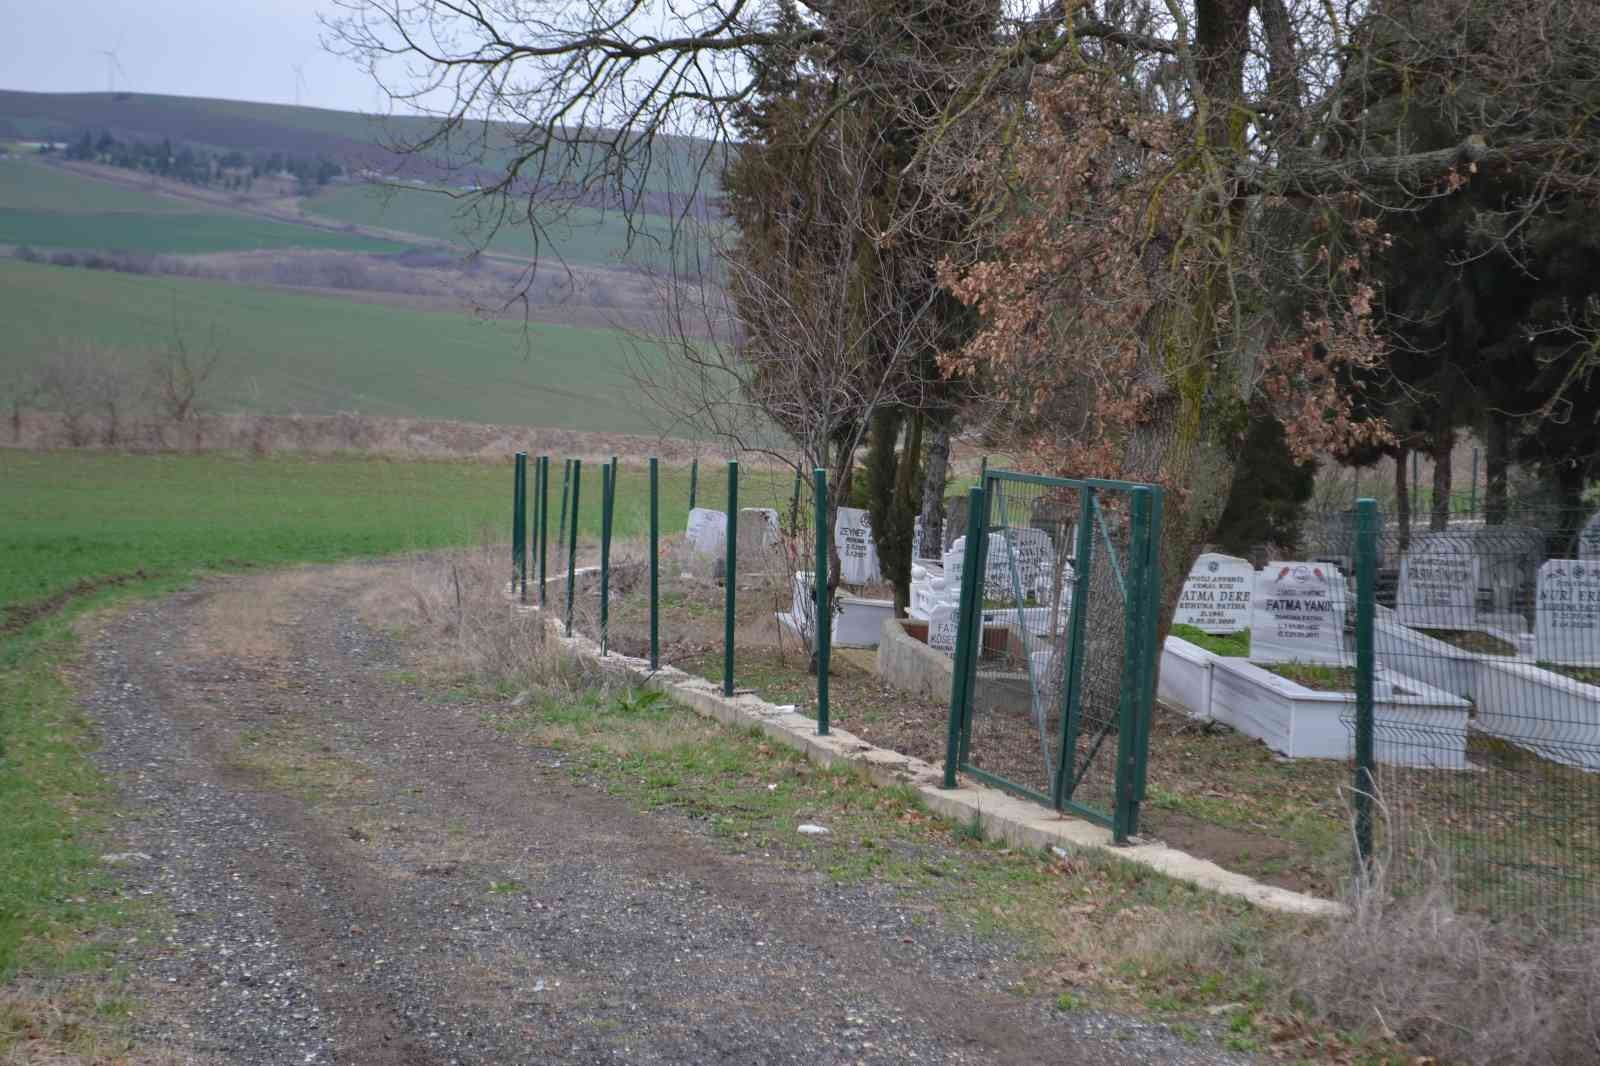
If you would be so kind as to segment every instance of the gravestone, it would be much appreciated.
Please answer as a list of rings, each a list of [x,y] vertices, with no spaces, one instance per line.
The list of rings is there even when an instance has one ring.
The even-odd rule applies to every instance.
[[[1586,522],[1579,536],[1577,554],[1579,559],[1600,561],[1600,510]]]
[[[737,537],[739,554],[747,559],[755,558],[779,542],[779,516],[777,510],[762,508],[742,508],[739,514]]]
[[[940,603],[933,608],[928,617],[928,641],[929,646],[946,654],[953,654],[955,647],[958,613],[955,606],[948,603]]]
[[[1343,575],[1329,563],[1272,561],[1256,575],[1251,604],[1251,661],[1343,664],[1343,631],[1345,591]]]
[[[688,516],[686,538],[692,550],[697,554],[706,555],[719,554],[724,548],[727,518],[725,512],[702,508],[692,508]]]
[[[1567,665],[1600,666],[1600,560],[1550,560],[1541,566],[1538,573],[1535,630],[1536,655],[1538,660]]]
[[[1456,630],[1477,628],[1476,600],[1481,578],[1482,561],[1473,538],[1466,534],[1452,535],[1446,532],[1418,536],[1415,548],[1401,556],[1395,607],[1398,623],[1416,628]]]
[[[875,547],[872,538],[870,513],[862,509],[840,507],[838,511],[835,529],[835,541],[840,557],[842,583],[858,586],[874,583],[881,579]]]
[[[1197,559],[1181,591],[1173,623],[1190,625],[1212,634],[1230,634],[1248,628],[1251,623],[1251,606],[1255,572],[1247,560],[1218,553],[1205,553]]]

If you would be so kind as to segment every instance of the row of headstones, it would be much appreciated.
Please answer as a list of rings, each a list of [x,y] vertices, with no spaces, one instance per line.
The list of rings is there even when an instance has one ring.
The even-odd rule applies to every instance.
[[[1344,577],[1336,566],[1323,562],[1273,562],[1257,573],[1246,560],[1208,553],[1197,561],[1182,589],[1174,620],[1216,635],[1251,630],[1251,660],[1266,662],[1340,662],[1344,660],[1343,626],[1347,593]],[[1563,664],[1600,665],[1600,560],[1548,560],[1538,568],[1534,642],[1537,659]],[[1402,557],[1394,621],[1418,629],[1473,630],[1484,628],[1475,610],[1482,566],[1479,556],[1434,552]]]

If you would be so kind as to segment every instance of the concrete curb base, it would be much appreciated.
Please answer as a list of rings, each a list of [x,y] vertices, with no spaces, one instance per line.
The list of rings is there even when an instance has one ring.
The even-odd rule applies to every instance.
[[[1342,904],[1264,883],[1159,843],[1114,846],[1110,831],[1081,819],[1061,815],[1001,791],[969,782],[953,790],[942,789],[942,767],[867,743],[847,731],[833,728],[828,736],[817,736],[815,720],[747,693],[725,697],[717,685],[671,666],[651,672],[648,660],[611,653],[602,658],[598,643],[580,635],[565,637],[560,621],[545,619],[547,634],[569,653],[598,665],[603,671],[638,686],[661,692],[701,714],[737,728],[756,728],[774,740],[803,752],[809,759],[824,766],[851,765],[880,785],[908,785],[915,788],[930,811],[966,824],[976,819],[987,837],[1026,847],[1094,848],[1178,880],[1218,894],[1242,899],[1265,909],[1298,915],[1331,916],[1345,912]]]

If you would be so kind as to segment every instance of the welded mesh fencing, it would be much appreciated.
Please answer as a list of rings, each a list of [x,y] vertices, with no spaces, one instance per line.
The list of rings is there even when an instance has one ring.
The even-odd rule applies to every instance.
[[[1154,675],[1153,572],[1159,522],[1152,489],[1119,483],[1072,481],[988,470],[977,503],[984,520],[967,526],[960,552],[946,556],[944,573],[961,577],[951,710],[954,744],[950,762],[979,779],[1057,808],[1073,810],[1112,827],[1120,839],[1135,831],[1143,784],[1145,741]]]
[[[1365,529],[1355,510],[1310,523],[1308,543],[1314,557],[1350,576],[1343,662],[1356,669],[1355,686],[1363,681],[1362,639],[1370,640],[1371,710],[1353,700],[1344,717],[1357,756],[1357,786],[1370,774],[1370,858],[1384,865],[1396,886],[1443,880],[1461,907],[1557,927],[1585,924],[1600,918],[1600,522],[1569,510],[1522,511],[1498,516],[1492,525],[1477,515],[1454,515],[1439,528],[1405,522],[1373,507]],[[1361,598],[1363,583],[1371,586],[1371,604]]]

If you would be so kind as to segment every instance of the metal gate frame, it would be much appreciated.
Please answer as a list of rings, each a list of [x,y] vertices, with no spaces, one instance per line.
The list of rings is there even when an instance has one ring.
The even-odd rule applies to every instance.
[[[1137,833],[1140,806],[1144,798],[1150,721],[1154,700],[1160,579],[1159,562],[1162,498],[1159,486],[1100,479],[1066,479],[992,469],[985,471],[982,486],[970,489],[944,772],[944,787],[955,788],[957,770],[988,784],[1107,827],[1119,845]],[[1050,796],[969,763],[974,685],[982,642],[982,601],[989,535],[995,527],[988,510],[1002,481],[1076,490],[1080,500],[1074,570],[1074,593],[1066,630],[1068,645],[1063,660],[1061,729]],[[1121,581],[1124,629],[1121,696],[1117,707],[1117,749],[1112,810],[1106,811],[1077,800],[1074,793],[1083,773],[1077,771],[1082,728],[1081,689],[1085,673],[1084,648],[1089,585],[1097,524]],[[1124,563],[1118,567],[1114,547],[1097,518],[1097,495],[1105,492],[1126,495],[1129,508],[1130,538]],[[1100,734],[1083,765],[1085,772],[1106,735]]]

